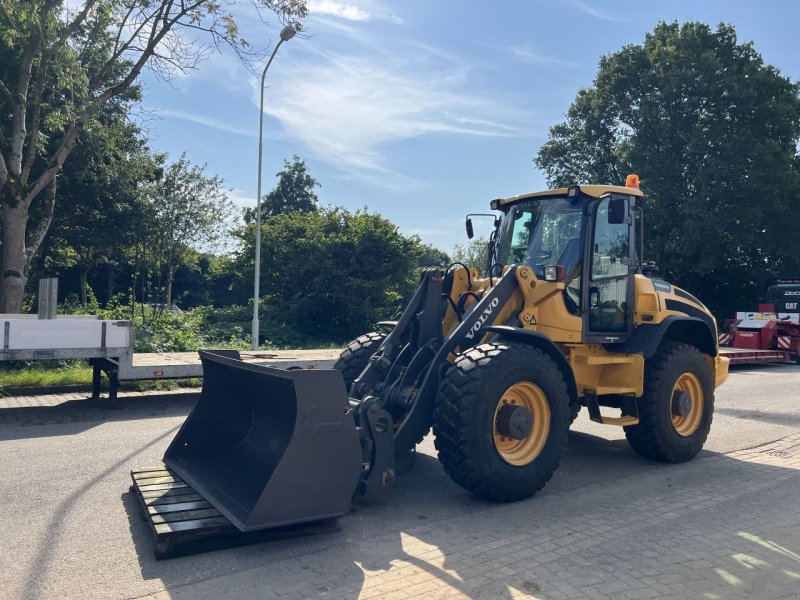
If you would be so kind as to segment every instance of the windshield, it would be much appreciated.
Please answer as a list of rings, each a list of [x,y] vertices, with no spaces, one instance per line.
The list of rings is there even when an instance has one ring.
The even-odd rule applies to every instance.
[[[498,233],[494,263],[507,264],[522,263],[532,266],[537,277],[542,278],[545,265],[564,265],[568,282],[579,267],[582,254],[582,226],[585,201],[581,200],[575,201],[566,197],[557,197],[529,201],[521,203],[511,208],[503,220]]]

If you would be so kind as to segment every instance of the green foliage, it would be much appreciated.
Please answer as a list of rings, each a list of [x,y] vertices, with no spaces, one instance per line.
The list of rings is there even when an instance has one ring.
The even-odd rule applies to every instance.
[[[88,0],[78,3],[61,0],[3,0],[0,4],[0,112],[4,117],[0,122],[0,203],[2,207],[4,247],[0,299],[3,311],[20,312],[33,257],[37,255],[52,220],[55,201],[53,180],[75,149],[84,131],[116,111],[122,114],[141,96],[135,82],[146,67],[165,80],[196,67],[212,48],[229,48],[248,65],[263,58],[267,49],[253,51],[241,36],[234,16],[235,0],[201,0],[189,3],[166,0]],[[254,7],[271,11],[284,23],[297,23],[307,15],[306,0],[253,0]]]
[[[261,279],[267,316],[301,334],[325,342],[343,341],[372,328],[375,322],[397,316],[416,285],[417,264],[425,252],[418,239],[402,236],[395,225],[378,215],[364,210],[353,213],[341,208],[328,208],[306,213],[295,212],[272,215],[262,225],[262,264]],[[239,232],[243,245],[237,261],[237,273],[252,273],[254,229],[252,223]]]
[[[45,239],[36,270],[60,276],[75,268],[84,278],[97,268],[104,265],[111,269],[118,269],[128,263],[127,252],[147,230],[149,213],[145,192],[155,179],[160,157],[150,151],[138,128],[127,122],[122,114],[111,114],[102,118],[100,122],[88,128],[59,178],[58,193],[59,201],[56,206],[49,236]]]
[[[629,171],[639,173],[648,202],[645,214],[647,259],[655,259],[668,278],[702,298],[722,317],[755,303],[760,282],[773,275],[790,275],[800,272],[800,238],[790,232],[800,229],[800,182],[797,146],[800,135],[800,89],[761,57],[750,43],[738,44],[734,27],[722,24],[715,31],[703,23],[661,23],[638,45],[630,45],[601,59],[593,87],[581,90],[567,112],[567,120],[551,128],[549,140],[541,148],[535,160],[553,186],[582,182],[621,184]]]
[[[209,339],[201,329],[202,317],[202,311],[188,311],[180,313],[175,313],[167,311],[152,311],[158,314],[153,314],[150,319],[137,317],[135,321],[134,338],[134,352],[173,352],[194,351],[200,348],[216,345],[214,340]]]
[[[285,160],[283,170],[277,173],[278,182],[275,188],[262,199],[262,219],[272,215],[291,212],[310,212],[316,210],[318,205],[318,198],[315,192],[315,188],[320,186],[319,182],[310,175],[304,161],[295,154],[291,161]]]
[[[445,268],[451,261],[448,254],[429,244],[422,244],[421,247],[422,253],[418,261],[418,267],[423,268]]]
[[[92,379],[92,369],[83,361],[60,361],[68,364],[45,364],[41,361],[31,361],[23,364],[16,363],[12,364],[6,363],[0,366],[0,391],[9,388],[38,387],[83,384],[90,384]]]
[[[456,244],[453,249],[452,254],[452,261],[464,263],[468,267],[474,267],[478,269],[481,274],[485,275],[488,267],[488,239],[484,237],[477,237],[463,244]]]
[[[234,209],[223,188],[223,182],[219,177],[206,175],[204,166],[191,165],[184,154],[175,162],[164,167],[161,177],[148,190],[148,208],[150,212],[146,228],[141,228],[139,237],[136,242],[136,256],[141,276],[141,300],[169,305],[173,304],[172,287],[177,269],[197,258],[196,248],[212,249],[229,228]]]

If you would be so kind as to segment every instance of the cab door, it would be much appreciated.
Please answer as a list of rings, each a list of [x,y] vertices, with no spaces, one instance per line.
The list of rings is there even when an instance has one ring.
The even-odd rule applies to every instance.
[[[584,323],[584,338],[586,342],[609,344],[624,342],[632,332],[633,318],[633,223],[630,197],[609,195],[598,200],[593,207],[592,231],[589,237],[587,252],[589,267],[584,299],[586,309]]]

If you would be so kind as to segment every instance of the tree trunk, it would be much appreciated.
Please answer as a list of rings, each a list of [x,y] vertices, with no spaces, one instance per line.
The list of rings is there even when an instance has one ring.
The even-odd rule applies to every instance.
[[[167,282],[165,298],[165,310],[169,309],[171,305],[173,280],[174,278],[174,274],[171,269],[168,274],[168,278]]]
[[[115,284],[114,279],[114,266],[109,264],[107,274],[106,300],[106,306],[108,307],[113,297],[114,293],[114,288]]]
[[[80,271],[80,301],[82,306],[85,307],[88,305],[87,282],[88,269],[83,269],[83,267]]]
[[[25,286],[27,282],[26,270],[28,265],[28,257],[26,253],[26,230],[29,216],[27,206],[17,197],[13,203],[4,202],[2,208],[3,241],[2,248],[2,276],[0,280],[0,313],[21,313]]]

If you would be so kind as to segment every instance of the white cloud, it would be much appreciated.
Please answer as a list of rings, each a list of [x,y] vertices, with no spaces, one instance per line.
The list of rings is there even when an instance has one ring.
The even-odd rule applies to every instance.
[[[621,21],[617,18],[602,12],[596,9],[587,3],[580,0],[571,0],[571,3],[582,11],[596,18],[601,20],[612,21]]]
[[[232,203],[238,207],[254,207],[256,203],[256,194],[246,192],[243,190],[234,188],[227,191],[228,198]]]
[[[335,16],[346,20],[355,21],[367,21],[371,17],[370,13],[362,9],[355,5],[336,2],[332,0],[309,0],[308,5],[309,12],[312,14],[316,13]]]
[[[532,50],[526,45],[521,45],[509,48],[510,52],[515,56],[523,61],[533,64],[558,66],[570,68],[582,68],[581,64],[552,57],[538,53]]]
[[[509,106],[499,105],[496,96],[469,89],[467,78],[468,72],[464,67],[433,67],[409,59],[389,58],[382,54],[351,56],[314,51],[314,60],[284,67],[270,92],[272,100],[266,108],[268,114],[280,120],[287,136],[301,140],[322,159],[361,179],[374,178],[378,180],[396,176],[386,165],[383,152],[391,142],[433,134],[488,137],[517,137],[527,134],[517,126],[502,122],[527,123],[530,116]]]
[[[251,129],[242,129],[234,127],[227,123],[218,120],[214,118],[175,109],[158,108],[153,110],[158,116],[175,118],[191,122],[228,133],[251,138],[257,138],[256,132]]]

